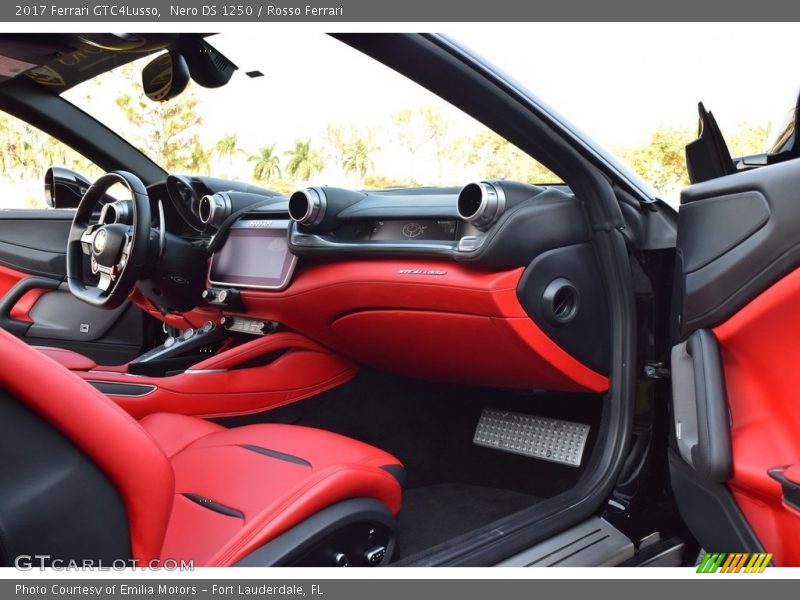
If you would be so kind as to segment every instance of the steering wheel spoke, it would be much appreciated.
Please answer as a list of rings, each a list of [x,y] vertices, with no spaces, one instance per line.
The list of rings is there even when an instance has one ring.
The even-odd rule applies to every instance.
[[[96,287],[103,292],[108,292],[113,282],[113,276],[110,274],[105,272],[101,272],[99,281]]]
[[[81,235],[80,238],[81,249],[83,253],[89,257],[92,253],[92,248],[93,238],[96,227],[95,225],[89,225]]]
[[[117,268],[121,271],[125,266],[129,260],[132,249],[133,243],[133,232],[131,227],[125,235],[126,240],[123,246],[121,253],[120,258],[117,264]]]

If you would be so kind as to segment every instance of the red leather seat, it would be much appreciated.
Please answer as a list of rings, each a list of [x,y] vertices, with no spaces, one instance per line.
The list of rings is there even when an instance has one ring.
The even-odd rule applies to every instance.
[[[384,452],[360,442],[326,431],[291,425],[267,424],[251,425],[229,429],[192,417],[161,413],[145,417],[140,423],[169,458],[175,475],[175,497],[162,551],[162,557],[190,557],[200,564],[219,566],[231,564],[282,532],[324,508],[347,498],[366,497],[380,499],[396,514],[400,508],[400,488],[397,480],[382,468],[399,464],[396,459]],[[206,500],[217,505],[218,511],[208,509]]]
[[[132,558],[142,561],[161,559],[192,559],[196,566],[229,566],[304,520],[341,501],[354,498],[377,499],[395,515],[400,509],[401,487],[397,474],[401,464],[389,454],[363,443],[330,432],[291,425],[261,424],[228,429],[200,419],[172,414],[152,414],[138,423],[108,398],[44,354],[0,330],[0,382],[4,393],[12,402],[21,403],[70,441],[104,473],[120,495],[127,516]],[[20,456],[20,448],[5,449],[4,454]],[[4,514],[0,504],[0,522]]]

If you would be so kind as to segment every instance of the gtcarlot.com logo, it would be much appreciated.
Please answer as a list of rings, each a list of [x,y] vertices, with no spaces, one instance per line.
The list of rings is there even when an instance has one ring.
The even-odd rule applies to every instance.
[[[697,568],[696,573],[763,573],[772,558],[773,554],[769,553],[706,553]]]
[[[156,559],[149,561],[142,561],[135,559],[119,559],[108,561],[86,559],[80,560],[73,560],[54,558],[49,555],[35,555],[20,555],[15,558],[14,565],[16,569],[24,571],[50,569],[58,571],[121,571],[129,569],[176,571],[194,571],[194,560],[162,559]]]

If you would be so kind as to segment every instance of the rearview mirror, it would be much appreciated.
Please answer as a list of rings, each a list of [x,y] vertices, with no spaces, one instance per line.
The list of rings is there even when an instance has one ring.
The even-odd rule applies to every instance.
[[[142,71],[142,83],[144,92],[148,99],[159,102],[165,102],[181,94],[187,87],[190,77],[188,68],[185,60],[180,54],[173,52],[167,52],[160,55],[146,65]]]

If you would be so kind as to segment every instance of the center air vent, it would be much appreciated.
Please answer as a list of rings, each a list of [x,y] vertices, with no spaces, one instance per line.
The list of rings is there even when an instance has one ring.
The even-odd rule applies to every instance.
[[[289,200],[288,209],[291,219],[303,225],[310,226],[317,225],[324,219],[327,205],[327,199],[325,194],[321,189],[315,188],[308,188],[306,189],[297,191],[292,194]]]
[[[476,183],[470,183],[463,187],[459,194],[457,201],[457,209],[460,217],[464,220],[472,223],[479,229],[484,230],[489,228],[502,214],[505,209],[505,195],[501,187],[496,187],[486,181]]]

